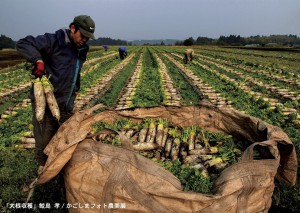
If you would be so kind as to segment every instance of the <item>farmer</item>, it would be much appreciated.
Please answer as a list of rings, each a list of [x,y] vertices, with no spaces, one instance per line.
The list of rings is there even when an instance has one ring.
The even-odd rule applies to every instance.
[[[103,45],[104,50],[107,51],[108,49],[108,45]]]
[[[186,51],[184,53],[184,63],[187,64],[193,60],[194,56],[194,50],[192,49],[186,49]]]
[[[85,61],[89,47],[86,43],[89,39],[94,39],[95,24],[91,17],[86,15],[79,15],[74,18],[73,22],[69,24],[69,28],[58,29],[55,33],[48,33],[34,37],[30,35],[18,41],[16,45],[17,50],[30,62],[34,64],[34,68],[32,73],[36,78],[40,78],[44,75],[50,77],[50,81],[54,88],[54,94],[60,110],[61,118],[59,122],[53,117],[48,107],[46,107],[44,118],[41,123],[38,122],[34,114],[35,109],[33,89],[31,87],[30,96],[31,101],[32,99],[34,134],[36,142],[35,157],[39,165],[38,173],[42,171],[47,159],[47,155],[42,152],[46,146],[57,131],[60,125],[73,115],[74,102],[77,94],[80,88],[80,71],[82,66]]]
[[[123,59],[127,56],[127,51],[125,46],[120,46],[119,49],[119,53],[120,59],[124,60]]]

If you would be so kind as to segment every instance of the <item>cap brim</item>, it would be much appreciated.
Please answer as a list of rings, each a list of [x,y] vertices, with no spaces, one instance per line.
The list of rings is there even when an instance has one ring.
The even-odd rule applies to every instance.
[[[79,27],[80,31],[82,34],[84,36],[88,38],[96,40],[95,39],[94,34],[83,29],[84,28]]]

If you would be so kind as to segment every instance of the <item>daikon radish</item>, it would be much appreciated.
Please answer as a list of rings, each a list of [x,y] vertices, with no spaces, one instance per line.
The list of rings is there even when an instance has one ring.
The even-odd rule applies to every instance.
[[[189,134],[189,128],[183,128],[181,135],[181,139],[184,145],[184,146],[188,147],[189,146],[188,142]]]
[[[159,148],[159,145],[155,143],[139,143],[134,145],[133,144],[133,149],[139,151],[149,151],[154,150]]]
[[[33,131],[25,131],[27,132],[23,132],[22,135],[24,137],[34,137]]]
[[[148,123],[144,123],[143,126],[143,127],[140,131],[139,133],[138,142],[141,143],[145,142],[147,136],[148,128]]]
[[[21,137],[20,140],[22,143],[30,144],[34,144],[35,142],[35,138],[33,138]]]
[[[134,129],[128,129],[130,130],[126,130],[125,135],[127,137],[130,139],[134,133]]]
[[[203,145],[207,148],[211,147],[210,146],[209,140],[206,138],[205,133],[203,129],[200,130],[202,131],[200,131],[198,136],[202,144],[203,143],[205,144]]]
[[[209,147],[209,153],[211,154],[215,154],[219,152],[219,151],[218,147]]]
[[[189,146],[189,150],[191,150],[195,149],[195,145],[196,131],[196,127],[192,126],[190,129],[189,133],[188,142]]]
[[[148,129],[149,128],[145,127],[140,130],[138,139],[139,143],[141,143],[145,142],[145,140],[147,135]]]
[[[130,129],[127,130],[125,134],[125,136],[127,136],[131,141],[134,134],[135,136],[137,132],[138,133],[140,129],[140,127],[138,125],[131,122],[131,124]],[[137,138],[135,138],[136,143],[137,142]]]
[[[207,169],[205,168],[204,168],[200,170],[200,173],[203,177],[208,178],[209,177],[209,173]]]
[[[173,139],[171,144],[172,144],[170,149],[169,156],[170,156],[172,160],[177,158],[179,153],[180,139],[178,138],[181,138],[181,133],[176,126],[175,128],[171,128],[168,133],[169,133],[169,134]]]
[[[163,137],[161,142],[161,146],[164,147],[165,147],[168,136],[168,134],[169,128],[167,127],[166,126],[163,130]]]
[[[46,76],[43,76],[41,80],[44,90],[44,91],[46,98],[47,103],[50,110],[54,118],[56,118],[59,122],[60,118],[60,111],[55,97],[53,91],[53,87],[49,80]]]
[[[21,144],[15,145],[16,148],[27,149],[34,149],[35,148],[35,144],[33,143],[27,144],[23,143],[25,144]]]
[[[171,158],[173,161],[177,159],[179,154],[180,146],[180,139],[178,138],[174,138],[173,143],[173,145],[171,151]]]
[[[147,136],[146,138],[146,142],[149,143],[153,143],[155,142],[156,130],[156,126],[154,121],[152,120],[150,123],[148,130]]]
[[[180,147],[180,154],[182,158],[185,158],[188,154],[186,150],[187,150],[187,149],[186,145],[184,145]]]
[[[1,119],[6,119],[10,117],[10,115],[4,114],[2,114],[1,117]]]
[[[11,111],[11,115],[12,117],[16,117],[18,114],[18,112],[16,111]]]
[[[162,146],[162,143],[164,135],[164,127],[167,126],[167,121],[166,123],[165,119],[159,119],[157,127],[157,130],[155,140],[158,145]]]
[[[199,155],[199,157],[203,163],[204,162],[210,160],[213,158],[213,155]]]
[[[204,165],[207,167],[211,167],[215,165],[223,162],[222,158],[218,157],[214,158],[205,162]]]
[[[166,157],[168,158],[171,152],[172,146],[173,141],[172,140],[171,138],[168,138],[165,145],[165,150],[164,148],[165,154],[164,152],[165,156]]]
[[[4,123],[8,123],[7,122],[6,120],[1,118],[0,120],[0,124]]]
[[[229,163],[227,162],[220,162],[222,163],[218,163],[213,166],[214,168],[218,170],[222,170],[226,168],[227,167]]]
[[[202,164],[204,163],[199,163],[197,164],[196,164],[190,167],[200,170],[205,169],[207,168]]]
[[[183,164],[190,164],[194,165],[201,162],[201,158],[200,160],[199,155],[189,155],[185,158],[184,158],[183,162],[185,163]]]
[[[43,120],[45,112],[46,104],[46,100],[44,92],[44,89],[40,78],[36,78],[34,81],[33,90],[34,90],[35,106],[35,115],[38,122],[40,122]]]
[[[209,150],[206,148],[202,148],[200,149],[194,149],[189,151],[189,154],[192,155],[204,155],[209,154]]]

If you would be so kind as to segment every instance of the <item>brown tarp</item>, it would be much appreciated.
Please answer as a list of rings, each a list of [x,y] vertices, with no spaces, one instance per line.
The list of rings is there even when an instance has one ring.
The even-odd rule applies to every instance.
[[[70,212],[178,212],[267,212],[271,205],[271,199],[274,188],[274,177],[287,184],[294,185],[296,181],[297,165],[295,148],[289,138],[280,128],[273,126],[258,119],[234,110],[216,108],[207,104],[202,104],[198,106],[138,108],[133,110],[124,110],[118,111],[107,109],[102,112],[92,115],[93,110],[101,108],[101,104],[93,108],[77,113],[62,125],[45,150],[48,160],[43,171],[37,179],[34,185],[40,185],[52,179],[64,168],[65,183],[68,203],[72,205]],[[182,127],[196,125],[210,131],[227,133],[236,138],[248,140],[253,143],[244,152],[241,161],[225,169],[216,181],[212,194],[205,194],[189,192],[184,192],[178,179],[170,173],[147,158],[141,156],[133,150],[132,146],[126,137],[119,133],[122,141],[122,147],[117,147],[95,141],[89,134],[92,124],[99,121],[113,121],[121,117],[141,122],[143,118],[166,118],[174,125]],[[253,160],[253,146],[266,146],[273,157],[268,159]]]

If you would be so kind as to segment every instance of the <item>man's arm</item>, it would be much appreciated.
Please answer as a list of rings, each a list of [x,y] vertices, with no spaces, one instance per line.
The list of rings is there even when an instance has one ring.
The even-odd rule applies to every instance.
[[[16,49],[30,62],[32,63],[36,63],[38,60],[42,60],[42,52],[48,52],[51,48],[51,43],[49,37],[45,35],[41,35],[36,37],[30,36],[28,36],[24,38],[19,40],[16,45]]]

